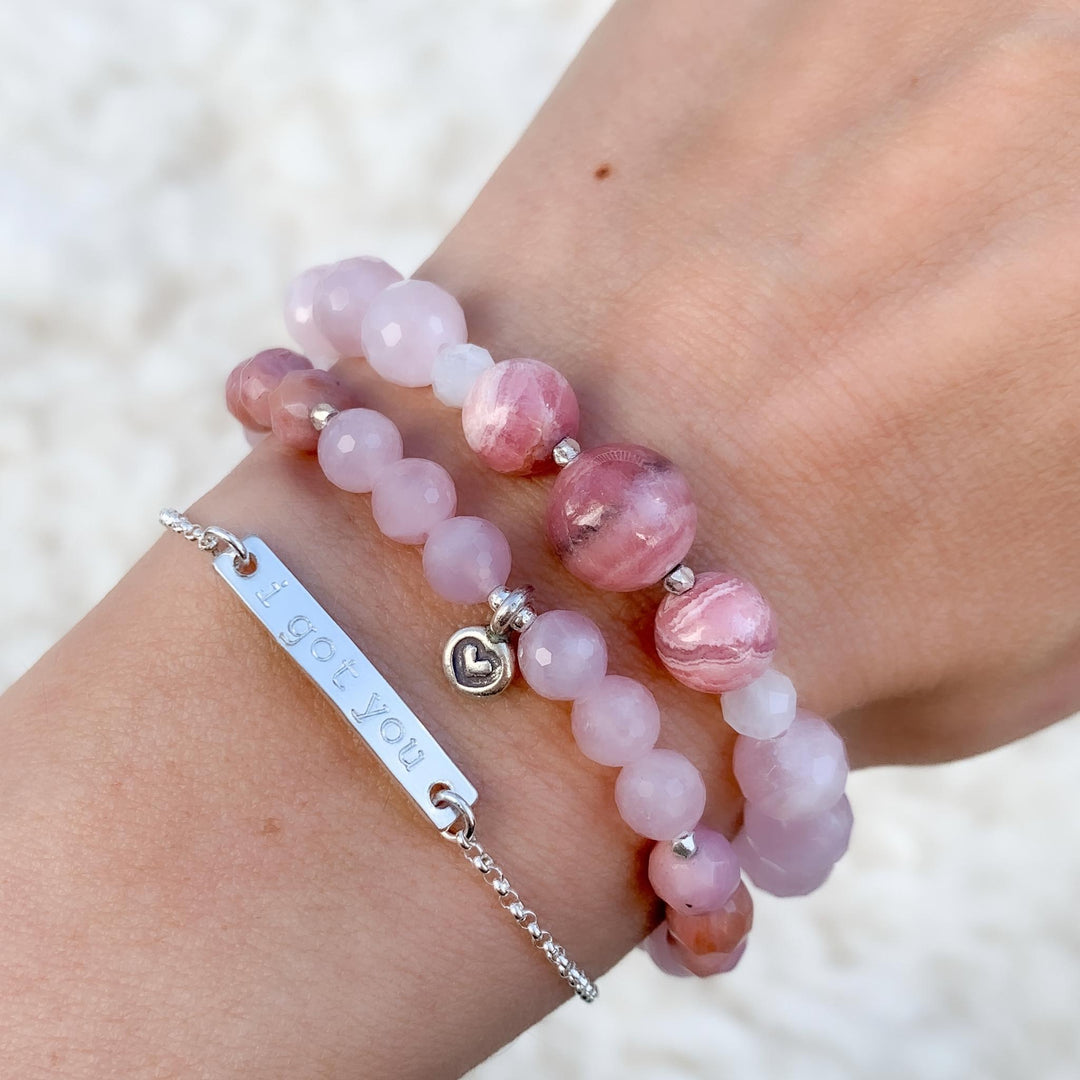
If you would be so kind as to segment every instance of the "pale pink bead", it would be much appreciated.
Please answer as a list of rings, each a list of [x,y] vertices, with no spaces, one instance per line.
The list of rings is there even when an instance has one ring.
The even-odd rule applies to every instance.
[[[553,547],[571,573],[595,587],[616,591],[632,591],[657,583],[684,558],[694,540],[697,513],[686,478],[666,457],[644,447],[617,443],[586,450],[561,471],[551,491],[547,516],[547,532]]]
[[[674,957],[693,975],[704,978],[733,971],[741,960],[748,946],[748,939],[744,939],[731,953],[716,952],[698,956],[690,953],[679,945],[677,941],[673,944],[672,951]]]
[[[417,458],[406,458],[386,466],[377,476],[372,492],[372,513],[377,526],[388,538],[407,544],[422,544],[436,525],[454,515],[457,498],[454,482],[445,469],[433,461]]]
[[[744,883],[739,882],[729,898],[718,908],[705,914],[687,914],[669,907],[666,914],[666,922],[671,936],[677,944],[693,955],[729,954],[745,941],[753,925],[754,909],[752,898]]]
[[[382,470],[402,458],[403,444],[399,430],[391,420],[377,411],[362,408],[345,410],[332,418],[323,429],[318,438],[318,460],[324,474],[331,483],[344,490],[355,493],[369,493]]]
[[[265,431],[271,428],[270,395],[289,372],[311,369],[312,365],[308,359],[288,349],[276,348],[262,351],[237,365],[230,373],[226,383],[226,404],[231,414],[247,428]]]
[[[665,974],[677,977],[687,977],[691,974],[676,956],[666,923],[663,922],[641,942],[641,947],[659,969]]]
[[[800,708],[788,732],[772,740],[754,740],[741,735],[736,741],[733,757],[734,772],[744,796],[765,815],[785,821],[811,817],[832,808],[842,796],[848,773],[848,765],[843,741],[833,727],[820,717]]]
[[[423,571],[433,590],[445,599],[457,603],[481,603],[496,588],[505,584],[509,576],[511,565],[511,551],[506,537],[492,522],[479,517],[451,517],[432,528],[423,550]]]
[[[622,766],[650,751],[654,746],[660,730],[660,711],[653,695],[641,682],[624,676],[606,675],[596,687],[574,701],[571,714],[572,731],[578,747],[585,756],[601,765]]]
[[[797,706],[797,697],[791,679],[771,668],[752,682],[739,689],[721,694],[722,709],[725,721],[739,734],[756,739],[771,739],[783,734],[794,720]]]
[[[320,332],[314,322],[313,307],[315,288],[319,280],[331,267],[320,265],[305,270],[291,281],[286,292],[284,306],[284,319],[287,331],[298,344],[305,354],[317,360],[324,361],[334,356],[334,351],[330,344]]]
[[[456,299],[435,284],[414,278],[388,286],[372,299],[361,325],[362,352],[374,370],[390,382],[409,387],[425,386],[431,384],[434,361],[441,347],[448,344],[460,344],[468,340],[464,314]]]
[[[704,914],[721,908],[732,896],[740,882],[739,860],[730,842],[721,834],[703,827],[694,829],[695,853],[687,857],[675,854],[670,843],[657,843],[650,855],[648,873],[653,890],[668,906],[686,914]]]
[[[574,611],[556,610],[542,613],[519,637],[517,653],[522,675],[530,687],[542,697],[557,700],[573,700],[591,691],[605,677],[607,662],[607,649],[603,636],[595,623],[586,616]]]
[[[704,810],[706,795],[704,782],[697,768],[681,753],[668,749],[655,749],[625,766],[620,772],[615,785],[615,798],[619,813],[628,826],[640,835],[655,840],[672,840],[696,827]]]
[[[356,395],[329,372],[316,369],[290,371],[268,396],[271,425],[275,436],[285,445],[298,450],[312,452],[318,447],[319,433],[310,420],[310,410],[316,405],[325,403],[341,410],[348,408],[356,403]]]
[[[660,659],[676,679],[695,689],[716,694],[739,689],[762,675],[769,667],[776,645],[776,633],[770,607],[751,584],[731,574],[707,571],[698,575],[694,587],[681,595],[667,595],[659,606],[655,619],[655,640]]]
[[[744,870],[756,886],[774,895],[784,897],[805,895],[820,887],[829,876],[834,866],[847,850],[853,825],[853,814],[847,797],[843,795],[833,807],[810,818],[784,822],[768,817],[753,802],[746,805],[743,828],[734,842]]]
[[[362,256],[347,259],[325,269],[316,282],[313,291],[313,320],[317,330],[331,346],[337,358],[363,356],[361,333],[362,321],[374,297],[386,287],[402,280],[402,275],[383,260],[370,256]]]
[[[569,383],[562,374],[547,364],[531,359],[513,359],[496,364],[480,375],[470,390],[463,405],[462,424],[467,443],[486,465],[498,472],[508,474],[526,474],[550,464],[553,449],[562,439],[576,435],[579,422],[579,409],[576,397]]]

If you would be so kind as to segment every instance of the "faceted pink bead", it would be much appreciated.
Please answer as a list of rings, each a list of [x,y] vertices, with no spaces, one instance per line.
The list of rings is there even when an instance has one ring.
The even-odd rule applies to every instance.
[[[576,611],[555,610],[542,613],[519,637],[517,655],[522,674],[529,686],[542,697],[557,700],[573,700],[591,691],[605,677],[607,662],[607,647],[600,630],[592,620]]]
[[[694,540],[697,512],[685,477],[668,459],[645,447],[618,443],[584,451],[562,471],[552,488],[547,515],[547,532],[552,545],[570,572],[595,587],[616,591],[632,591],[658,582],[684,558]]]
[[[575,394],[565,377],[547,364],[531,359],[513,359],[496,364],[481,375],[472,386],[463,404],[462,423],[467,443],[486,465],[498,472],[508,474],[526,474],[550,464],[552,450],[562,439],[576,435],[579,422],[579,408]]]
[[[324,361],[334,356],[334,349],[314,324],[313,307],[315,288],[320,278],[332,267],[321,265],[307,269],[295,277],[287,288],[284,305],[284,319],[287,331],[305,354],[317,360]]]
[[[746,951],[749,939],[744,939],[731,953],[716,952],[698,956],[690,953],[679,945],[677,941],[673,944],[672,952],[676,960],[682,963],[691,974],[703,978],[730,972],[738,965]]]
[[[423,571],[430,585],[443,598],[455,603],[478,603],[484,601],[494,589],[505,584],[509,576],[511,565],[511,551],[506,537],[494,524],[484,518],[463,516],[450,518],[432,527],[423,551]]]
[[[772,740],[754,740],[741,735],[736,741],[733,758],[734,773],[744,795],[762,814],[784,821],[806,818],[825,812],[837,803],[843,793],[848,773],[848,765],[843,741],[833,727],[820,717],[800,708],[788,732]]]
[[[343,490],[355,493],[370,493],[380,472],[389,465],[401,459],[403,450],[402,438],[396,425],[384,415],[376,411],[362,408],[345,410],[332,418],[323,429],[318,438],[318,460],[323,472],[329,481]]]
[[[771,739],[783,734],[793,722],[797,707],[797,696],[791,680],[781,673],[770,668],[759,677],[742,688],[721,694],[722,709],[725,721],[738,733],[756,739]]]
[[[665,974],[677,977],[688,977],[690,972],[675,955],[674,944],[669,935],[666,923],[662,922],[641,942],[641,947],[659,969]]]
[[[285,445],[297,450],[312,452],[318,447],[319,433],[310,420],[310,410],[316,405],[325,403],[341,410],[356,404],[356,395],[329,372],[315,369],[289,371],[269,395],[269,408],[271,424],[275,436]]]
[[[625,766],[620,772],[615,785],[615,798],[619,813],[628,826],[640,835],[655,840],[672,840],[696,827],[704,810],[706,795],[704,782],[697,768],[682,754],[670,749],[653,749],[649,753]]]
[[[730,842],[722,834],[699,826],[693,831],[697,850],[690,857],[683,857],[673,852],[671,843],[657,843],[650,855],[648,873],[653,890],[668,906],[685,914],[702,914],[719,909],[730,899],[740,882],[740,867],[738,858]]]
[[[361,333],[362,320],[375,296],[388,286],[402,280],[402,275],[383,260],[370,256],[362,256],[347,259],[327,268],[315,283],[313,294],[313,318],[316,329],[330,345],[338,358],[363,356]]]
[[[411,278],[389,286],[372,299],[361,325],[362,350],[372,368],[390,382],[409,387],[425,386],[431,384],[434,361],[441,347],[448,344],[462,344],[468,339],[463,311],[455,298],[433,283]]]
[[[754,803],[747,803],[743,828],[734,843],[745,871],[756,886],[774,895],[784,897],[806,895],[822,885],[847,849],[853,825],[853,814],[847,797],[843,795],[833,807],[811,818],[782,822],[766,816]]]
[[[269,430],[271,426],[270,396],[288,372],[311,369],[312,365],[308,359],[288,349],[277,348],[262,351],[237,365],[228,376],[226,387],[226,404],[231,414],[246,427],[256,430]]]
[[[596,687],[574,701],[571,716],[572,731],[578,747],[585,756],[601,765],[622,766],[650,751],[654,746],[660,730],[660,711],[653,695],[641,682],[624,676],[606,675]]]
[[[701,914],[687,914],[669,906],[666,915],[666,923],[673,939],[691,955],[702,956],[719,953],[729,954],[745,941],[753,925],[754,910],[752,898],[744,883],[739,882],[727,900],[718,908],[710,912]]]
[[[388,538],[407,544],[423,544],[436,525],[454,515],[457,498],[454,482],[445,469],[433,461],[416,458],[405,458],[387,466],[378,473],[372,492],[372,513],[377,526]]]
[[[715,693],[737,690],[761,676],[769,667],[776,644],[776,633],[770,608],[757,590],[750,584],[733,575],[717,572],[698,574],[694,587],[682,594],[665,596],[655,616],[655,641],[660,658],[675,678],[694,689]]]

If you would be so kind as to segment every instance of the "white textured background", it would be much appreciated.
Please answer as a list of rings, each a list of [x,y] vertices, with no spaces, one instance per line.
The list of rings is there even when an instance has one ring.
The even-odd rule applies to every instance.
[[[606,5],[600,0],[186,0],[181,4],[133,0],[1,1],[0,6],[0,316],[0,684],[15,678],[102,595],[155,536],[158,506],[193,499],[240,457],[244,444],[220,403],[224,374],[238,358],[282,339],[278,299],[291,272],[316,261],[375,250],[408,272],[448,228],[516,137]],[[573,1002],[476,1072],[477,1078],[874,1078],[1063,1080],[1080,1076],[1080,830],[1074,814],[1080,776],[1080,729],[1075,722],[980,760],[940,769],[860,775],[851,783],[858,821],[852,853],[827,888],[809,901],[760,901],[752,948],[734,976],[710,983],[664,980],[637,954],[604,980],[601,1001],[588,1009]]]

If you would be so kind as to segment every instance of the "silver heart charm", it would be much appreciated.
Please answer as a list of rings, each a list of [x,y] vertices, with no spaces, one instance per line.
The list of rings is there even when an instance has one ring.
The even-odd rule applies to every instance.
[[[514,653],[507,641],[494,637],[488,627],[472,626],[459,629],[446,643],[443,654],[443,668],[448,679],[460,691],[477,696],[487,696],[499,693],[512,681],[514,673]]]

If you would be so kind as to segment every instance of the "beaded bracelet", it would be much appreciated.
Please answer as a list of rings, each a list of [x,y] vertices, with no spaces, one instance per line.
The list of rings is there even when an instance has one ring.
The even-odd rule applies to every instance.
[[[821,885],[847,846],[853,818],[843,790],[848,768],[842,742],[830,724],[797,706],[791,681],[770,667],[777,637],[769,607],[751,584],[716,571],[696,576],[682,561],[694,540],[697,514],[685,478],[668,459],[641,446],[617,445],[582,451],[576,441],[579,412],[574,392],[560,373],[538,360],[494,361],[484,349],[466,343],[465,317],[455,299],[433,283],[403,279],[383,261],[365,257],[307,271],[294,281],[286,301],[286,324],[302,347],[320,357],[364,356],[379,375],[403,386],[431,385],[440,401],[461,408],[465,438],[486,464],[500,472],[524,474],[553,463],[563,469],[553,488],[547,533],[570,571],[591,585],[626,592],[662,581],[669,594],[656,615],[658,655],[675,678],[695,689],[721,694],[724,716],[737,733],[734,769],[746,800],[743,827],[733,842],[700,824],[706,796],[700,773],[683,755],[656,747],[660,714],[649,690],[634,680],[606,673],[606,647],[595,623],[576,612],[533,613],[527,587],[509,591],[510,549],[498,528],[480,518],[456,518],[453,482],[439,465],[401,457],[401,439],[391,421],[368,409],[349,409],[342,385],[293,352],[272,349],[241,364],[229,378],[226,401],[247,429],[270,430],[295,449],[317,450],[326,477],[347,491],[371,491],[375,520],[384,534],[407,543],[424,543],[424,572],[437,593],[460,603],[488,600],[495,614],[487,627],[465,627],[450,637],[443,665],[453,684],[474,695],[498,692],[513,678],[509,633],[520,632],[517,655],[525,680],[540,696],[573,701],[572,726],[578,746],[595,762],[622,767],[614,790],[619,811],[631,829],[658,842],[649,856],[649,880],[667,907],[666,920],[645,945],[667,972],[705,974],[731,969],[742,955],[752,916],[751,898],[740,881],[740,865],[757,887],[778,895],[802,895]]]

